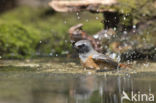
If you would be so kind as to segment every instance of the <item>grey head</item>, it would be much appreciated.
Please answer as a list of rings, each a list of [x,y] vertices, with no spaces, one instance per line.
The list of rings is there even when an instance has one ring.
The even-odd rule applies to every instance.
[[[90,41],[88,40],[81,40],[77,42],[74,44],[75,49],[77,50],[79,54],[85,54],[95,51],[93,48],[93,47]]]

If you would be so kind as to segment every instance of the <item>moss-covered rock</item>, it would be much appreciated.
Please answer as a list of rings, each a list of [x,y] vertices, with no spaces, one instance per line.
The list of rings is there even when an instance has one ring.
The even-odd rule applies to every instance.
[[[7,58],[12,58],[16,57],[21,58],[23,56],[29,56],[33,53],[35,52],[35,48],[37,43],[39,40],[40,39],[38,35],[32,31],[26,28],[21,25],[15,24],[1,24],[0,27],[0,55]]]

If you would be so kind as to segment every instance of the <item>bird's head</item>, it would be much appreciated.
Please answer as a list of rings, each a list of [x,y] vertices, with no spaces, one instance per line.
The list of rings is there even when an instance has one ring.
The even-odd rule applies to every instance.
[[[89,53],[89,52],[94,50],[92,45],[90,41],[88,40],[81,40],[77,42],[74,44],[75,49],[79,52],[78,53],[82,54],[80,53]]]

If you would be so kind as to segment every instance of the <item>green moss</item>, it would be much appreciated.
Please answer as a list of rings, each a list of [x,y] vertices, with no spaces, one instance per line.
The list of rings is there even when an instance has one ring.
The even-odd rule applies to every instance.
[[[34,53],[34,49],[36,45],[35,45],[39,39],[37,35],[33,32],[30,30],[26,28],[21,25],[15,24],[1,24],[0,27],[0,55],[7,57],[16,57],[21,58],[23,56],[28,56],[32,53]]]
[[[108,10],[113,10],[120,13],[121,14],[123,14],[123,16],[121,16],[121,24],[125,24],[127,25],[130,20],[133,19],[133,24],[135,24],[146,21],[156,16],[156,12],[155,8],[156,10],[155,4],[155,0],[118,0],[118,3],[114,5],[110,6],[100,6],[100,8]],[[122,20],[123,17],[126,17],[124,16],[128,17],[127,20]]]
[[[100,22],[102,19],[102,15],[98,14],[92,14],[87,12],[83,12],[78,15],[78,17],[76,13],[54,13],[51,15],[45,15],[45,12],[50,9],[42,8],[37,8],[23,7],[19,7],[17,8],[0,15],[0,55],[4,58],[21,58],[34,55],[37,52],[48,55],[49,54],[65,54],[71,51],[71,46],[69,40],[68,34],[68,30],[70,27],[79,23],[84,23],[84,29],[88,31],[89,35],[97,32],[102,29],[102,25]],[[96,17],[100,18],[97,21]],[[79,17],[80,15],[80,19],[76,19]]]

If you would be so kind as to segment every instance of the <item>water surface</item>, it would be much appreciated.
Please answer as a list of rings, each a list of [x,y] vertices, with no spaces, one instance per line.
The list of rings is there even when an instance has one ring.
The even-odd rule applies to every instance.
[[[48,65],[44,63],[38,67],[37,63],[34,67],[24,63],[27,66],[17,66],[18,63],[14,63],[17,65],[15,66],[10,66],[12,65],[4,66],[4,65],[0,67],[0,103],[121,103],[121,96],[123,95],[123,91],[125,91],[130,97],[131,93],[131,92],[138,93],[142,94],[141,93],[147,94],[151,93],[155,95],[156,95],[156,87],[155,89],[156,81],[156,72],[145,72],[129,73],[125,72],[120,75],[110,75],[107,73],[97,74],[99,73],[92,73],[87,71],[81,70],[85,72],[83,73],[72,73],[70,68],[76,67],[80,69],[82,69],[80,67],[75,64],[70,63],[68,64],[64,63],[55,64],[53,68],[58,67],[59,64],[63,65],[64,69],[68,68],[70,72],[65,72],[63,71],[62,73],[58,72],[59,70],[55,72],[50,67],[52,66],[47,66],[47,68],[46,68],[42,65]],[[127,100],[124,100],[123,103],[134,103]],[[118,71],[114,71],[112,74],[117,72]],[[144,102],[139,102],[142,103]]]

